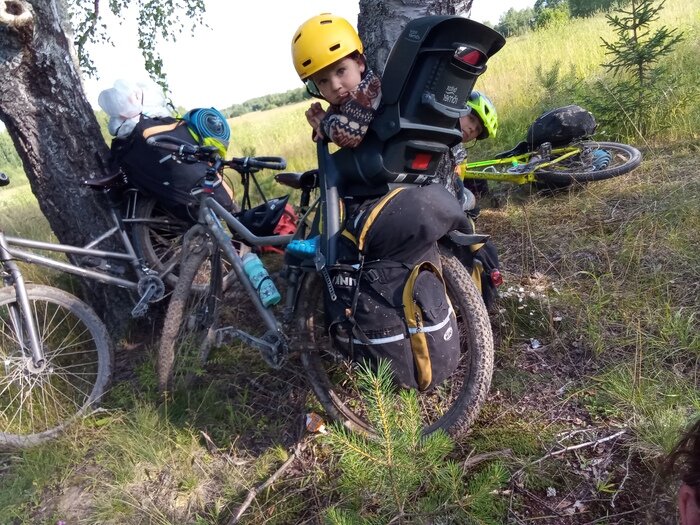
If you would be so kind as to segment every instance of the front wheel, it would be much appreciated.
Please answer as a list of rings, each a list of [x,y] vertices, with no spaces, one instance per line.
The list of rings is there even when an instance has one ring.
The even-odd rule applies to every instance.
[[[578,154],[535,171],[536,180],[549,186],[564,186],[576,183],[582,183],[602,180],[618,176],[629,172],[636,168],[640,165],[642,157],[640,152],[634,147],[624,144],[609,142],[601,142],[585,141],[578,144],[581,150]]]
[[[424,434],[429,434],[441,428],[454,436],[461,434],[474,422],[486,398],[490,385],[493,366],[493,339],[488,314],[479,293],[467,271],[455,256],[442,254],[442,269],[448,295],[457,316],[461,353],[459,364],[455,372],[441,384],[426,392],[417,392]],[[343,355],[333,349],[324,321],[322,281],[316,276],[308,275],[300,296],[298,326],[308,339],[301,349],[301,360],[315,394],[328,414],[352,430],[370,434],[376,433],[365,417],[365,412],[358,387],[356,366]]]
[[[26,289],[31,313],[44,354],[44,363],[37,368],[27,347],[28,338],[24,331],[24,321],[19,320],[19,310],[14,287],[0,288],[0,448],[20,448],[35,445],[51,439],[61,432],[67,424],[86,412],[98,402],[109,382],[112,369],[112,350],[107,329],[92,309],[75,297],[59,289],[37,285],[27,285]]]
[[[167,309],[157,359],[159,389],[162,395],[176,389],[186,388],[196,376],[201,374],[204,365],[214,344],[223,290],[219,248],[198,225],[185,236],[184,253],[180,266],[180,274]]]

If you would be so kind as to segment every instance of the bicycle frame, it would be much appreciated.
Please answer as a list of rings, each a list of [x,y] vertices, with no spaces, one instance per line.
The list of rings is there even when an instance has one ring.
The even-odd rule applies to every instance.
[[[14,286],[20,308],[12,313],[14,328],[19,328],[22,318],[28,335],[35,367],[43,366],[43,353],[30,312],[25,283],[17,261],[30,263],[127,289],[137,291],[140,298],[131,313],[135,318],[146,313],[148,303],[162,298],[164,289],[161,280],[150,272],[136,253],[132,243],[124,228],[123,223],[133,220],[129,218],[122,219],[117,213],[114,206],[110,206],[109,211],[113,226],[83,247],[34,240],[18,237],[8,236],[0,229],[0,266],[3,270],[4,284],[8,286]],[[37,250],[53,253],[60,253],[70,256],[83,257],[87,256],[114,262],[128,263],[136,276],[136,280],[128,280],[111,274],[106,270],[84,268],[78,264],[56,260],[30,250]],[[99,249],[99,245],[110,239],[118,239],[124,250],[123,252]]]
[[[464,163],[458,167],[460,177],[464,180],[468,179],[491,180],[499,182],[508,182],[520,185],[536,182],[538,170],[557,164],[581,152],[581,146],[566,146],[559,148],[553,148],[546,152],[530,152],[496,159]]]
[[[198,223],[205,226],[217,242],[215,249],[222,250],[246,293],[253,303],[267,330],[284,339],[281,324],[271,309],[266,308],[244,271],[242,259],[232,244],[233,236],[229,231],[236,235],[235,240],[239,240],[250,246],[284,246],[301,233],[290,235],[256,236],[236,217],[210,196],[205,190],[201,193],[198,215]],[[340,229],[340,211],[337,184],[337,174],[329,157],[327,143],[318,143],[319,157],[322,161],[319,166],[319,198],[309,206],[299,222],[304,225],[311,213],[321,213],[321,220],[324,227],[320,233],[320,251],[313,260],[313,266],[294,267],[287,278],[289,285],[285,298],[285,317],[293,312],[296,295],[301,282],[299,278],[302,273],[314,272],[323,274],[326,282],[330,281],[326,268],[336,262],[336,244]],[[236,336],[257,347],[271,347],[270,343],[236,329]],[[227,224],[229,232],[222,224]]]

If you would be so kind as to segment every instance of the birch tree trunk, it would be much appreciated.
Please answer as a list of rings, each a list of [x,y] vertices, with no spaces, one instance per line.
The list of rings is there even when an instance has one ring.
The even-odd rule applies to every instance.
[[[92,109],[86,99],[65,27],[61,3],[55,0],[3,0],[0,4],[0,118],[5,125],[19,155],[33,191],[56,236],[64,244],[83,245],[98,232],[104,231],[108,223],[106,210],[93,191],[81,186],[82,179],[102,176],[96,154],[106,160],[108,151]],[[128,319],[128,309],[116,310],[116,306],[125,295],[115,295],[114,288],[92,287],[90,302],[113,327],[121,324],[118,319]]]
[[[430,15],[452,15],[469,16],[473,0],[359,0],[358,32],[365,48],[365,52],[370,66],[376,72],[381,75],[390,51],[402,30],[409,21],[415,18]]]

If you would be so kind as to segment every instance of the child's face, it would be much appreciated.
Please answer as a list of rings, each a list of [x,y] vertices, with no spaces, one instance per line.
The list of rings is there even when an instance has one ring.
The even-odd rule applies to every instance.
[[[334,105],[340,105],[349,94],[356,89],[361,81],[361,77],[365,70],[365,65],[362,60],[349,57],[345,57],[323,69],[311,76],[311,79],[315,84],[325,100]]]
[[[459,122],[462,133],[463,142],[468,142],[477,138],[483,132],[483,125],[477,116],[470,112],[467,116],[460,117]]]

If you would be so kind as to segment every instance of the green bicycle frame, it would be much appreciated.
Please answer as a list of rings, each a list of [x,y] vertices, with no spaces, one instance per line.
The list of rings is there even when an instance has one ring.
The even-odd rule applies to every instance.
[[[552,149],[548,159],[542,159],[536,151],[503,158],[464,163],[458,167],[458,174],[463,179],[493,180],[499,182],[509,182],[521,185],[537,181],[537,171],[559,163],[581,152],[581,146],[567,146],[565,147]]]

